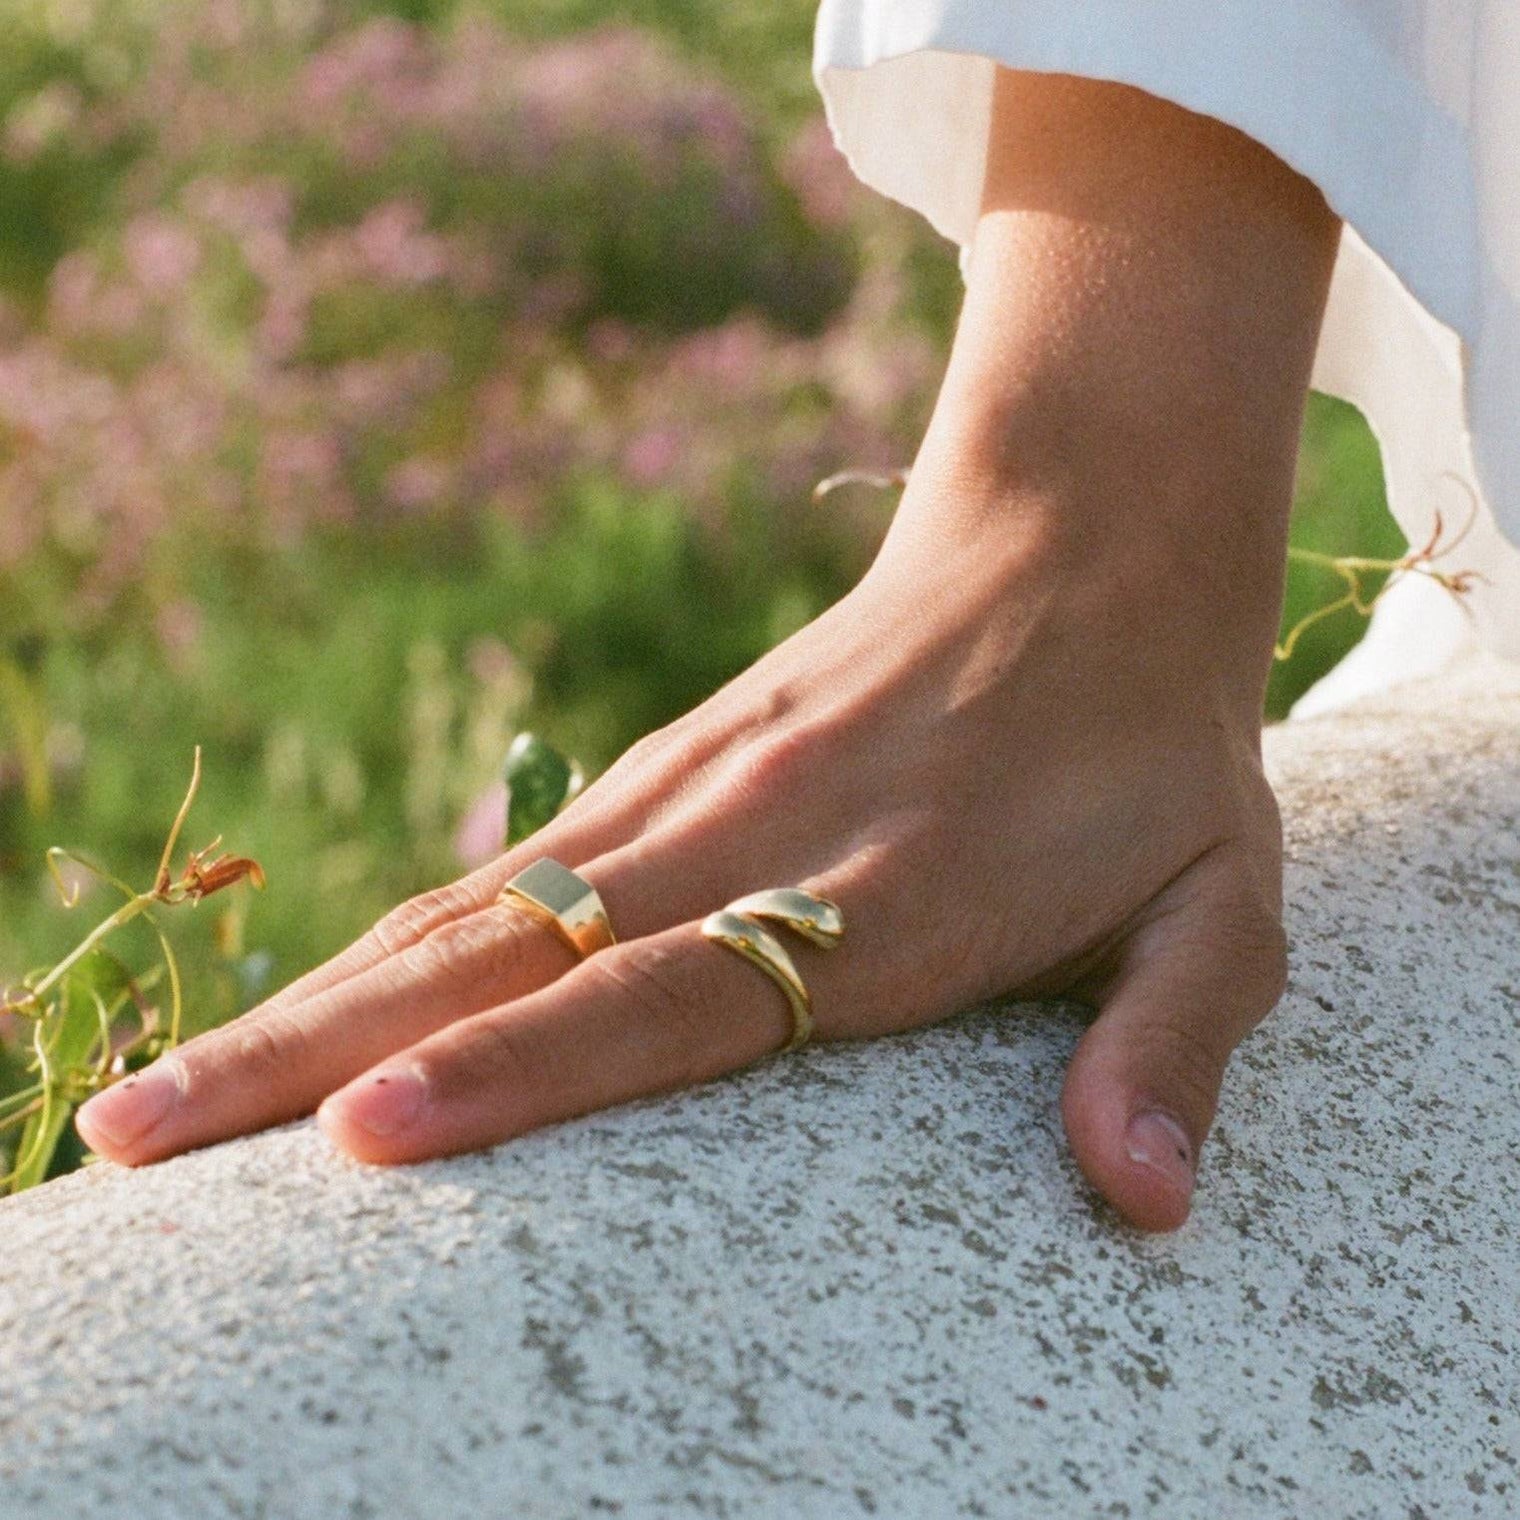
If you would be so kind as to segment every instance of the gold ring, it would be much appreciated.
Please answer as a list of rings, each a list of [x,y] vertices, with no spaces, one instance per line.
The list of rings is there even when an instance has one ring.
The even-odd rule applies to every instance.
[[[793,1022],[792,1036],[781,1049],[785,1052],[797,1049],[810,1038],[813,1027],[811,997],[788,951],[763,921],[782,924],[819,948],[834,948],[844,936],[843,912],[833,902],[798,888],[781,888],[752,893],[707,916],[701,927],[705,937],[730,949],[761,969],[777,984],[787,999]]]
[[[551,929],[582,960],[616,942],[605,908],[596,889],[582,877],[553,860],[545,857],[514,876],[498,896],[497,903],[519,908]]]

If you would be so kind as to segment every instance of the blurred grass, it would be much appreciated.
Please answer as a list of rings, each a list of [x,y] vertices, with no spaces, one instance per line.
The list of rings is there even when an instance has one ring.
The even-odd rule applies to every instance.
[[[77,737],[80,763],[57,766],[56,799],[44,814],[28,809],[19,786],[0,790],[0,961],[12,969],[59,954],[78,933],[40,869],[43,851],[61,839],[139,875],[148,870],[198,742],[207,752],[206,780],[186,840],[213,832],[269,867],[271,890],[204,910],[234,915],[236,941],[272,956],[260,979],[284,980],[363,930],[389,903],[458,872],[452,834],[471,802],[498,778],[510,735],[523,727],[545,732],[595,773],[643,733],[678,716],[831,601],[841,580],[836,531],[821,513],[811,555],[790,544],[785,575],[755,577],[749,555],[711,548],[673,499],[636,500],[593,478],[569,488],[549,528],[537,534],[487,519],[467,545],[442,545],[424,528],[378,535],[324,534],[292,551],[239,562],[212,554],[193,563],[192,585],[207,613],[193,649],[171,665],[148,628],[121,627],[107,649],[83,649],[65,640],[50,646],[34,670],[56,733]],[[208,924],[188,965],[194,1025],[229,1011]],[[764,560],[761,524],[752,551]]]
[[[270,454],[256,394],[147,538],[123,583],[101,590],[100,568],[129,529],[87,522],[93,498],[59,474],[56,528],[0,565],[0,972],[13,977],[78,937],[42,870],[48,845],[73,845],[131,877],[149,874],[198,742],[206,749],[206,781],[186,842],[216,834],[269,869],[270,891],[213,900],[183,929],[191,1029],[220,1020],[342,945],[402,897],[459,872],[456,832],[494,781],[512,732],[531,726],[596,773],[637,737],[679,715],[841,594],[868,562],[886,504],[809,510],[807,484],[835,468],[906,461],[930,399],[960,289],[952,253],[903,213],[857,197],[844,223],[808,211],[772,170],[818,119],[808,71],[812,1],[546,0],[529,10],[495,0],[488,12],[518,39],[567,38],[612,19],[657,32],[694,73],[693,110],[728,110],[701,81],[723,79],[768,159],[729,187],[708,185],[702,158],[669,204],[625,181],[665,216],[620,242],[580,238],[586,213],[543,201],[542,216],[564,228],[538,279],[489,287],[346,285],[313,301],[301,348],[287,369],[301,428],[360,359],[443,350],[447,381],[394,418],[333,445],[351,513],[327,520],[325,486],[305,486],[298,530],[271,506],[270,472],[305,446],[299,429]],[[0,155],[0,365],[43,335],[61,258],[83,249],[109,270],[143,206],[180,211],[179,189],[195,175],[294,175],[301,235],[350,227],[390,197],[424,200],[434,227],[517,236],[524,191],[420,132],[404,157],[349,175],[319,133],[190,139],[181,124],[121,109],[149,80],[171,6],[132,0],[60,8],[16,0],[0,65],[0,125],[41,145]],[[237,405],[263,288],[230,249],[213,243],[183,302],[117,338],[59,347],[122,391],[183,347],[189,395],[224,385]],[[1376,445],[1352,408],[1315,397],[1306,427],[1293,541],[1328,552],[1396,556],[1404,545],[1385,508]],[[1350,612],[1316,627],[1272,678],[1268,711],[1279,717],[1362,633]],[[313,50],[376,14],[439,30],[480,11],[448,0],[314,6]],[[453,469],[437,507],[400,510],[385,497],[396,469],[418,459]],[[690,197],[741,217],[711,255],[662,253],[694,225]],[[1338,594],[1333,576],[1292,566],[1283,627]],[[495,476],[473,487],[471,441],[510,402]],[[202,492],[216,469],[241,481],[237,512],[219,520]],[[564,314],[524,316],[558,277],[557,259],[577,277]],[[256,67],[267,91],[287,90],[302,60],[260,50]],[[24,468],[37,450],[24,428],[0,431],[0,466]],[[580,185],[624,184],[628,166],[590,154]],[[43,107],[77,113],[99,131],[44,130]],[[787,241],[790,284],[763,257],[767,237]],[[876,392],[894,364],[907,366],[883,402]],[[571,176],[522,181],[538,196]],[[539,455],[514,463],[528,430]],[[107,456],[96,489],[115,485]]]

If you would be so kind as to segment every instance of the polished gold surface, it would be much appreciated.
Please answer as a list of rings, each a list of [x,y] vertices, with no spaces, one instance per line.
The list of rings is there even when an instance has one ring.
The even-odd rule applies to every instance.
[[[545,858],[524,869],[508,883],[497,899],[500,904],[524,911],[550,928],[582,959],[614,944],[616,940],[599,894],[586,880],[554,860]]]
[[[786,926],[819,948],[833,948],[844,937],[843,913],[834,903],[798,888],[777,888],[749,894],[703,920],[702,932],[707,938],[734,951],[766,973],[786,995],[793,1022],[792,1035],[781,1050],[790,1051],[806,1043],[813,1031],[811,997],[788,951],[761,920],[769,920]]]
[[[810,996],[789,954],[777,938],[761,924],[751,919],[742,918],[726,909],[707,916],[702,925],[702,932],[709,939],[734,951],[764,971],[780,988],[786,997],[792,1016],[793,1027],[791,1037],[781,1049],[787,1052],[805,1043],[812,1033],[812,1017]]]
[[[844,926],[842,911],[833,902],[795,887],[762,890],[728,904],[727,912],[743,917],[756,917],[784,924],[812,943],[822,948],[832,948],[843,938]]]

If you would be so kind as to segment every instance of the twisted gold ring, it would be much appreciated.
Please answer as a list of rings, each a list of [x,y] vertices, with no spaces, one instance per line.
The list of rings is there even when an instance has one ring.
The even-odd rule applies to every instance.
[[[833,902],[798,888],[778,888],[752,893],[709,915],[701,925],[703,936],[730,949],[764,971],[786,995],[793,1022],[792,1036],[781,1049],[784,1053],[798,1048],[809,1040],[813,1026],[811,997],[792,959],[780,940],[765,925],[765,920],[783,925],[824,950],[834,948],[844,936],[844,922],[841,910]]]
[[[518,908],[550,928],[582,960],[616,942],[603,902],[594,887],[582,877],[552,859],[544,858],[521,871],[508,882],[496,900],[498,904]]]

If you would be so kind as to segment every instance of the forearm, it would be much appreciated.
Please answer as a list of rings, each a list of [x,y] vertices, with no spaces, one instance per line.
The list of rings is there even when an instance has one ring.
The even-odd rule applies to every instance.
[[[1253,141],[1226,127],[1120,85],[1005,72],[999,74],[983,207],[970,263],[966,301],[946,380],[899,530],[965,537],[982,553],[1003,542],[1015,558],[1095,567],[1171,593],[1169,615],[1181,633],[1196,619],[1234,662],[1253,661],[1252,682],[1264,682],[1280,602],[1287,520],[1304,400],[1340,226],[1315,188]]]

